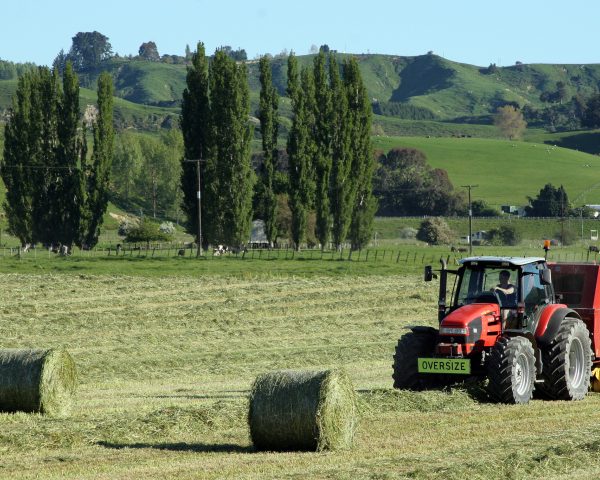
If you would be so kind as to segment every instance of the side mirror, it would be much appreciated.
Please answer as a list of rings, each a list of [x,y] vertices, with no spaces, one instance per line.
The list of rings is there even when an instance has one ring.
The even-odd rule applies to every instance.
[[[425,282],[429,282],[433,280],[432,279],[436,278],[437,280],[437,275],[433,273],[432,266],[428,266],[430,265],[424,267],[424,280]]]
[[[551,270],[547,268],[540,270],[540,275],[541,283],[545,285],[552,285]]]

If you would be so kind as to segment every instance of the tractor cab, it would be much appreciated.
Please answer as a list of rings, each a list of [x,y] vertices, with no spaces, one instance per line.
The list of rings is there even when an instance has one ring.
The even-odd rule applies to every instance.
[[[455,274],[451,305],[446,308],[446,288],[440,290],[440,318],[441,322],[449,314],[467,305],[480,304],[490,305],[502,320],[502,328],[518,329],[533,332],[539,312],[544,305],[554,303],[554,291],[552,287],[549,271],[545,259],[538,257],[491,257],[471,257],[460,260],[460,267],[457,271],[447,270],[445,272]],[[444,267],[441,272],[444,277]]]

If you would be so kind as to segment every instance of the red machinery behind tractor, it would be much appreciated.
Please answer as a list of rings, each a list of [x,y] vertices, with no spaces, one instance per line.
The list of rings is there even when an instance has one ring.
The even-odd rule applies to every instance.
[[[414,327],[398,341],[394,358],[394,388],[422,389],[443,386],[468,377],[488,378],[488,393],[497,401],[507,403],[527,403],[532,397],[534,390],[543,398],[579,401],[589,389],[594,359],[600,356],[600,266],[595,264],[547,263],[544,258],[532,257],[527,258],[482,256],[461,259],[456,270],[449,270],[442,259],[438,308],[439,328],[420,326]],[[454,275],[451,302],[447,305],[448,275]],[[436,276],[430,266],[425,268],[425,280],[430,281]]]

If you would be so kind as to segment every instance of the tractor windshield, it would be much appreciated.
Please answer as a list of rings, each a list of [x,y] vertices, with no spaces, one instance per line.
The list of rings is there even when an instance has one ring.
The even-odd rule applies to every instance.
[[[456,298],[456,305],[460,306],[473,303],[498,303],[503,308],[516,308],[518,293],[518,269],[506,267],[482,265],[468,265],[465,268],[460,279],[460,283]]]

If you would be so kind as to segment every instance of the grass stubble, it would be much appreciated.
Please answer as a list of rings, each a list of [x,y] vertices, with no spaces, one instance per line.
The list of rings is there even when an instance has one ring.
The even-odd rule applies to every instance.
[[[501,406],[485,402],[472,389],[464,388],[419,393],[391,391],[391,356],[397,339],[409,324],[433,324],[435,316],[436,286],[423,283],[417,275],[319,276],[278,275],[247,278],[240,276],[159,277],[41,273],[0,275],[0,336],[3,348],[63,348],[69,351],[78,367],[79,389],[70,417],[64,419],[24,413],[0,414],[0,478],[369,478],[588,478],[600,471],[599,394],[590,394],[583,402],[533,402],[526,406]],[[258,374],[279,369],[324,369],[344,367],[355,386],[360,420],[353,449],[333,452],[258,452],[252,447],[247,422],[250,387]]]

